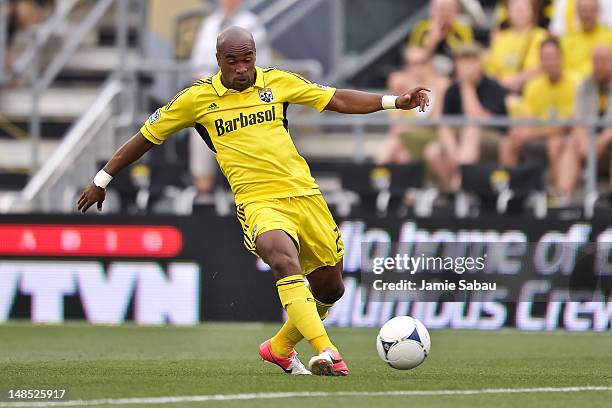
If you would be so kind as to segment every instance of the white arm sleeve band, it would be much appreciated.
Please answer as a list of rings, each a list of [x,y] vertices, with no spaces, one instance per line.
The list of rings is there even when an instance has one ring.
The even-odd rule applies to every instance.
[[[102,188],[106,188],[107,186],[113,178],[113,177],[102,169],[98,172],[94,178],[93,183],[97,186]]]
[[[397,109],[396,104],[396,100],[398,97],[394,95],[384,95],[382,98],[382,108],[386,110],[387,109]]]

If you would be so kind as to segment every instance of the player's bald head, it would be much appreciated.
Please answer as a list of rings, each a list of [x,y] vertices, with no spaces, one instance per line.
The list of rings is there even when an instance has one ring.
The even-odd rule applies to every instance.
[[[231,26],[220,33],[217,38],[216,48],[218,54],[223,54],[231,53],[242,54],[251,51],[255,52],[255,42],[251,33],[247,30],[241,27],[235,26]]]
[[[255,65],[256,55],[255,43],[252,35],[248,30],[236,26],[232,26],[221,32],[217,38],[217,61],[221,71],[221,79],[223,84],[227,87],[241,92],[251,86],[255,83],[256,73]]]

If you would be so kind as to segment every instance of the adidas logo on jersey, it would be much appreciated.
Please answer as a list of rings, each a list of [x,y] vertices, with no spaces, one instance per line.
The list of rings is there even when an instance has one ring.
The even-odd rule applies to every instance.
[[[211,111],[219,108],[219,106],[214,102],[210,104],[207,109],[209,111]]]
[[[276,120],[275,107],[273,105],[270,109],[246,115],[242,113],[237,117],[226,121],[222,119],[217,119],[214,123],[219,137],[223,135],[248,126]]]

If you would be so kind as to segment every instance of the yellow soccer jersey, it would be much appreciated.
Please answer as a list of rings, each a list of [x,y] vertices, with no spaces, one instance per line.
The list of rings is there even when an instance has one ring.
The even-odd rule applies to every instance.
[[[536,68],[540,65],[540,45],[547,35],[546,31],[541,28],[537,27],[524,33],[519,33],[512,29],[502,30],[496,37],[492,44],[488,55],[485,60],[485,69],[488,75],[501,80],[519,73],[525,70]]]
[[[524,112],[530,117],[535,117],[541,119],[569,119],[573,115],[578,82],[575,76],[565,73],[557,84],[552,84],[546,75],[541,75],[528,82],[524,90],[523,105]]]
[[[336,88],[320,86],[309,81],[296,74],[273,68],[256,68],[256,80],[253,86],[241,92],[227,88],[222,84],[220,71],[214,76],[196,82],[190,87],[180,92],[165,106],[157,110],[145,123],[141,129],[143,136],[155,144],[161,144],[172,134],[186,127],[194,127],[214,153],[222,171],[227,178],[238,204],[263,199],[321,194],[306,162],[297,151],[288,131],[287,108],[290,103],[306,105],[322,111],[333,97]]]
[[[592,74],[592,52],[595,47],[599,45],[606,45],[612,48],[612,30],[604,26],[600,26],[591,33],[585,33],[581,31],[576,31],[562,37],[561,43],[564,56],[565,68],[578,75],[583,79]]]

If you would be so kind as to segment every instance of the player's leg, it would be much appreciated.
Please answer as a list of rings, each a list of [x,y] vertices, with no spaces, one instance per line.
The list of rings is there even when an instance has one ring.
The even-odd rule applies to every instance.
[[[344,292],[344,287],[342,277],[342,259],[336,266],[323,266],[310,273],[307,277],[319,317],[322,321],[329,315],[329,310],[337,300],[341,297]],[[304,337],[289,318],[284,324],[274,337],[270,340],[272,349],[276,354],[286,356],[293,351],[295,347]]]
[[[267,200],[237,205],[237,217],[241,224],[243,230],[245,247],[254,254],[261,257],[255,245],[257,232],[265,238],[258,242],[260,247],[266,254],[265,259],[271,264],[275,265],[273,271],[276,275],[301,273],[296,249],[297,239],[296,225],[292,222],[290,212],[284,207],[282,200]],[[287,373],[294,374],[311,374],[300,361],[292,347],[282,354],[272,349],[270,339],[260,344],[259,353],[264,360],[279,366]],[[275,252],[267,247],[276,247]],[[298,341],[303,338],[300,333]],[[271,259],[274,255],[275,259]]]
[[[270,340],[271,348],[275,354],[282,356],[288,356],[293,352],[296,345],[305,338],[289,318],[274,336]],[[313,295],[319,317],[323,321],[329,314],[328,310],[333,305],[329,304],[326,304],[320,301]]]
[[[343,248],[340,232],[333,219],[326,204],[321,196],[291,198],[291,209],[300,215],[291,219],[299,223],[299,243],[300,249],[298,260],[302,273],[307,275],[314,274],[310,280],[314,283],[314,289],[320,297],[330,303],[319,300],[306,288],[310,301],[315,304],[315,309],[318,314],[320,327],[325,335],[312,338],[306,333],[297,320],[292,303],[285,307],[289,318],[278,333],[270,340],[261,345],[265,348],[269,345],[270,353],[281,354],[294,353],[293,348],[304,336],[319,354],[311,360],[317,362],[315,374],[324,375],[348,375],[348,369],[336,348],[330,341],[321,322],[331,305],[341,296],[344,289],[341,277]],[[280,285],[287,279],[298,277],[278,272],[279,294],[283,305],[287,304]],[[266,242],[257,240],[258,251],[264,260],[270,257],[265,254],[269,236],[265,238],[263,231],[260,235]],[[303,278],[299,275],[299,281],[291,284],[304,284]],[[269,260],[273,269],[273,260]]]
[[[344,292],[344,285],[342,277],[343,267],[343,262],[341,259],[335,266],[324,266],[319,268],[307,275],[318,310],[323,319],[328,316],[328,311],[333,305],[337,301],[341,298]],[[313,374],[322,375],[348,375],[349,371],[347,366],[337,349],[327,349],[312,358],[309,362],[309,367]]]
[[[299,258],[302,269],[308,280],[320,315],[325,318],[329,309],[342,295],[344,291],[344,286],[342,278],[344,248],[340,231],[333,218],[326,203],[321,195],[316,195],[297,198],[295,204],[301,214],[299,227],[300,235],[300,251]],[[322,375],[348,375],[348,369],[337,349],[331,344],[326,345],[315,345],[318,354],[309,361],[309,368],[313,374]]]
[[[329,347],[335,348],[329,339],[321,320],[312,294],[305,284],[298,258],[298,253],[295,243],[288,234],[280,230],[272,230],[261,233],[257,238],[256,243],[257,251],[262,258],[271,268],[277,280],[276,284],[281,302],[286,311],[290,321],[309,342],[318,353]]]
[[[328,309],[337,301],[341,298],[344,292],[344,285],[342,277],[343,267],[343,262],[341,259],[335,266],[323,266],[318,268],[309,274],[307,276],[312,292],[323,319],[327,317]]]

